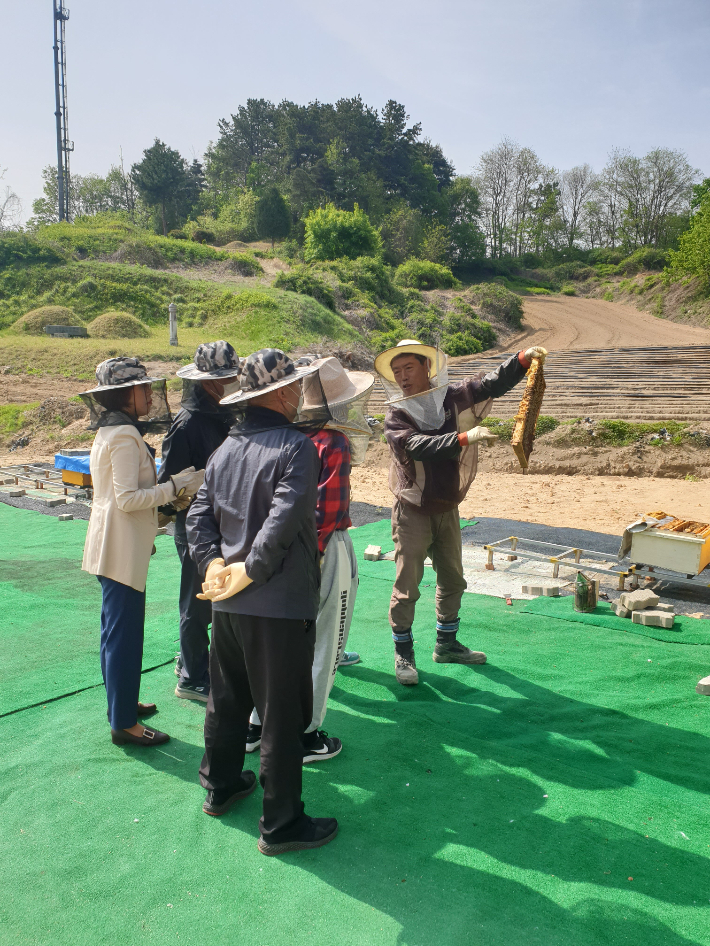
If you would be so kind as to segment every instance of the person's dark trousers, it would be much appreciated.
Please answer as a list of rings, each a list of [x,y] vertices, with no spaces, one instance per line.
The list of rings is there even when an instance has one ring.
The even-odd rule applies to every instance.
[[[263,789],[263,815],[260,821],[261,836],[271,844],[297,839],[305,819],[302,799],[303,734],[312,717],[312,668],[315,638],[315,621],[269,618],[214,611],[210,655],[211,686],[205,721],[205,751],[200,770],[200,782],[208,790],[228,789],[238,783],[243,769],[248,722],[253,706],[257,709],[262,725],[260,784]]]
[[[202,579],[194,562],[190,557],[187,543],[175,535],[175,544],[181,563],[181,574],[179,604],[180,616],[180,626],[179,630],[181,662],[180,683],[200,687],[209,685],[209,635],[208,628],[212,618],[211,601],[197,599],[196,595],[202,591]]]
[[[137,708],[139,697],[143,650],[146,591],[140,592],[131,587],[104,576],[98,576],[103,595],[101,618],[100,656],[102,673],[107,695],[110,725],[113,730],[129,729],[137,723]]]

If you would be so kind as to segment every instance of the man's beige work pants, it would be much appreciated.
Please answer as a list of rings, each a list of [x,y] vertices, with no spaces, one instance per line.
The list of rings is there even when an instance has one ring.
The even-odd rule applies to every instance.
[[[390,604],[389,618],[393,634],[404,634],[412,628],[416,601],[420,598],[419,587],[423,577],[425,558],[430,555],[436,575],[436,619],[443,623],[455,622],[458,617],[462,596],[467,586],[463,575],[461,534],[458,508],[439,515],[426,516],[401,501],[395,501],[392,512],[392,533],[395,546],[396,576]]]

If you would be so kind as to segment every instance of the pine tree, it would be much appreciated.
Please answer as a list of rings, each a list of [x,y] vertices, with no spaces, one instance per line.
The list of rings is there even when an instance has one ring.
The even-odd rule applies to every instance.
[[[287,203],[276,187],[269,187],[257,203],[256,212],[256,225],[257,233],[260,238],[271,238],[272,249],[277,238],[282,239],[288,236],[291,228],[291,217]]]

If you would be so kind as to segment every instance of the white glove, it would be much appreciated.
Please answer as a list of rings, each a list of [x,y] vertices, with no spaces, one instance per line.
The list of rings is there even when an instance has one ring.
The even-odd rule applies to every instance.
[[[202,588],[204,592],[196,596],[203,600],[220,601],[230,597],[245,589],[252,581],[247,575],[244,562],[240,562],[225,566],[223,560],[216,559],[209,563]]]
[[[497,440],[499,436],[492,433],[488,428],[482,426],[478,426],[462,433],[460,436],[465,436],[467,440],[468,445],[483,441],[491,443]]]
[[[175,489],[175,499],[184,496],[194,496],[197,492],[202,484],[204,479],[204,470],[196,471],[194,467],[189,467],[172,476],[171,479]]]
[[[543,347],[539,346],[535,346],[528,349],[524,352],[524,356],[527,361],[531,361],[536,358],[539,359],[541,364],[544,364],[548,351]]]

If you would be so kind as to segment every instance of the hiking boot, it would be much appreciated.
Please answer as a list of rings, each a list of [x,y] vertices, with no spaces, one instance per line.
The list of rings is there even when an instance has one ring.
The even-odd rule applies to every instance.
[[[342,741],[328,736],[327,732],[320,730],[304,733],[303,740],[304,749],[303,758],[304,765],[306,763],[329,759],[339,754],[342,749]]]
[[[343,667],[352,666],[359,663],[361,660],[359,653],[355,652],[343,652],[343,653],[338,664],[339,667]]]
[[[253,752],[261,745],[262,731],[262,726],[250,723],[249,723],[246,741],[246,752],[249,753]]]
[[[298,839],[280,843],[271,843],[260,838],[258,842],[258,848],[261,853],[270,856],[290,851],[315,848],[326,845],[334,839],[338,832],[338,821],[333,818],[309,818],[299,835]]]
[[[472,664],[485,664],[487,660],[486,654],[482,652],[474,651],[466,647],[455,639],[450,643],[436,643],[432,658],[434,662],[441,663]]]
[[[175,695],[180,698],[193,700],[207,703],[209,696],[209,687],[199,687],[184,683],[179,682],[175,690]]]
[[[254,791],[256,784],[256,777],[254,771],[246,770],[242,772],[240,782],[233,788],[208,791],[202,810],[207,814],[214,816],[221,816],[238,800],[247,796]]]
[[[419,680],[418,673],[416,668],[414,652],[408,655],[403,655],[395,652],[395,672],[397,681],[401,684],[406,686],[418,684]]]

